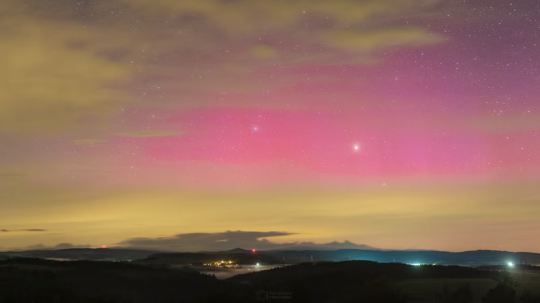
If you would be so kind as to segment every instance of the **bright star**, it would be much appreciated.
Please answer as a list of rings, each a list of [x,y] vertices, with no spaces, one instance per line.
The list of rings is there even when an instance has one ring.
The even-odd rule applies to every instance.
[[[359,151],[360,147],[359,144],[354,144],[353,147],[354,152],[355,151]]]

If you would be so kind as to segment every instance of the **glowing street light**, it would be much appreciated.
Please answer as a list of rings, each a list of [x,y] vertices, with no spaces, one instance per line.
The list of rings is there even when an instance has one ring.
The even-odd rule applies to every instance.
[[[509,262],[507,263],[508,267],[512,267],[510,268],[514,267],[514,263],[513,262]]]

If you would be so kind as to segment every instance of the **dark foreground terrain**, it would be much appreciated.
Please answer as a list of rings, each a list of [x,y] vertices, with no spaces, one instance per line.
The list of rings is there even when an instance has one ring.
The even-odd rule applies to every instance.
[[[515,286],[516,281],[527,281],[529,288],[536,288],[540,283],[538,270],[534,267],[516,266],[510,273],[494,266],[480,269],[454,266],[412,266],[395,263],[380,263],[365,261],[326,262],[301,264],[236,276],[225,280],[219,280],[211,275],[206,275],[189,268],[172,269],[121,262],[105,262],[83,261],[63,262],[26,258],[11,258],[0,261],[0,302],[71,302],[264,302],[379,302],[383,303],[400,302],[505,302],[527,303],[540,302],[540,293],[528,292],[521,286]]]

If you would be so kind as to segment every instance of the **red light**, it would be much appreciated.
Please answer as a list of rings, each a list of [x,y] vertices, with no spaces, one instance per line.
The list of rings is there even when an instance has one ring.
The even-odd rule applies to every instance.
[[[257,251],[254,249],[252,249],[252,252],[255,253]]]
[[[102,248],[109,248],[107,246],[103,245]]]

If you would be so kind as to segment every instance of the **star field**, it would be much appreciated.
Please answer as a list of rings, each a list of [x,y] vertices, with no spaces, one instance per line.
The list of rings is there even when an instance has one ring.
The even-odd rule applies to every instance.
[[[470,249],[502,249],[540,252],[540,245],[525,240],[540,236],[540,5],[539,1],[395,0],[272,1],[172,0],[55,1],[7,0],[0,4],[0,67],[0,221],[4,229],[18,231],[39,228],[46,232],[13,232],[0,234],[0,249],[64,243],[114,245],[130,238],[232,230],[285,232],[272,241],[311,241],[317,243],[346,240],[386,248],[418,248],[456,251]]]

